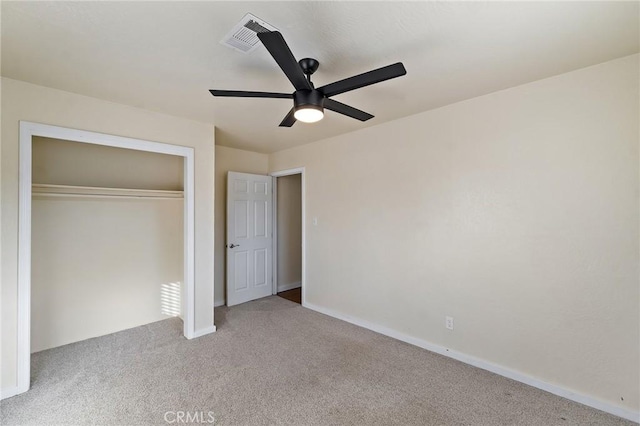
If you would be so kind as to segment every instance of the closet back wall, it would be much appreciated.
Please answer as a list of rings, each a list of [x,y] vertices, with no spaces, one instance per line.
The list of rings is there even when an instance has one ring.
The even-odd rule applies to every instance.
[[[92,197],[46,196],[34,194],[32,209],[32,320],[31,347],[34,352],[164,319],[178,313],[172,300],[183,279],[183,199],[147,199]],[[182,190],[183,162],[181,157],[44,138],[33,138],[33,184],[45,184],[164,190]]]

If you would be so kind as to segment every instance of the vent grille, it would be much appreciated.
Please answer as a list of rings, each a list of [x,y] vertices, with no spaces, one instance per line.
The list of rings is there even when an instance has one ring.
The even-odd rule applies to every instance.
[[[260,45],[260,41],[256,34],[262,32],[277,31],[277,29],[271,25],[253,15],[248,13],[242,19],[225,37],[220,43],[243,53],[248,53],[252,51]]]

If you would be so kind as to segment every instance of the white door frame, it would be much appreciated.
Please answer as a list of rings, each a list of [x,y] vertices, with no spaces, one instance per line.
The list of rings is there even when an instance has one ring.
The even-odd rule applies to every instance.
[[[189,339],[196,337],[194,319],[195,310],[194,271],[195,212],[194,207],[194,148],[149,141],[24,121],[20,121],[19,154],[19,213],[18,236],[18,292],[17,353],[17,394],[25,392],[29,389],[30,383],[31,269],[31,219],[32,197],[32,137],[38,136],[91,144],[180,156],[184,158],[184,283],[183,308],[184,336]]]
[[[296,168],[273,172],[269,174],[273,179],[273,216],[272,214],[273,225],[273,294],[277,294],[277,263],[278,259],[277,250],[277,233],[278,229],[277,224],[277,178],[297,174],[301,174],[301,212],[302,216],[301,225],[301,237],[302,241],[301,254],[301,302],[302,306],[306,306],[306,212],[305,167]]]

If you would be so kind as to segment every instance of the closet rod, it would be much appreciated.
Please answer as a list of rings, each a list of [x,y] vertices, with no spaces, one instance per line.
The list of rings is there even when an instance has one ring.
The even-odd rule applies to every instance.
[[[93,187],[81,186],[61,185],[39,184],[32,184],[32,196],[59,197],[78,197],[99,198],[122,199],[128,198],[143,199],[180,199],[184,198],[183,191],[155,190],[120,188]]]

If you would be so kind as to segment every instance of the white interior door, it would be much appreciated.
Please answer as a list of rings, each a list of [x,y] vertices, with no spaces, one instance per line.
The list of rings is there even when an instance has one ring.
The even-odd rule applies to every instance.
[[[228,172],[227,183],[227,244],[226,248],[227,260],[227,305],[231,306],[267,296],[272,295],[272,177],[234,172]]]

